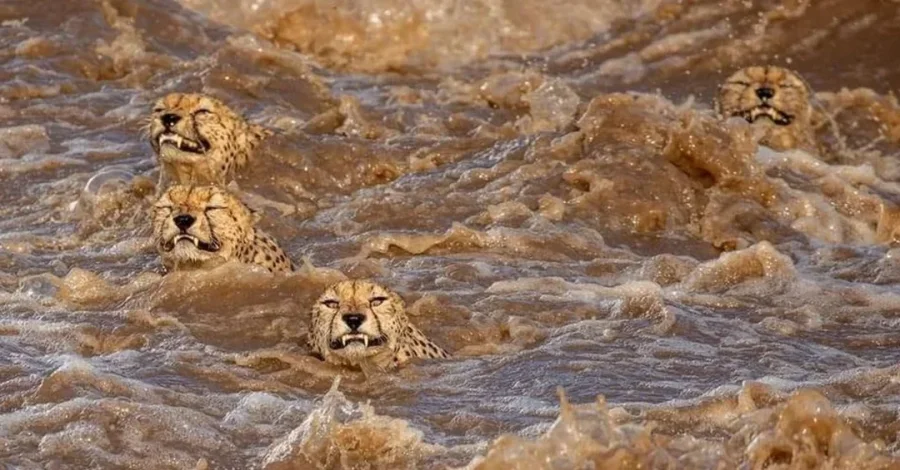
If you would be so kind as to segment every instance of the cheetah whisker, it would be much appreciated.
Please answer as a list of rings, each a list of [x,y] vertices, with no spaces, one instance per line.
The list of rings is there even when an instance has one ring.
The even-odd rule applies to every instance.
[[[386,338],[382,337],[371,337],[365,334],[348,333],[342,336],[337,340],[331,341],[331,349],[342,349],[347,347],[348,343],[355,342],[362,342],[365,348],[382,346],[386,342]]]
[[[187,234],[179,234],[174,237],[171,242],[167,244],[167,251],[171,251],[177,243],[183,240],[187,240],[193,243],[196,248],[203,251],[214,252],[218,251],[220,248],[219,244],[214,240],[208,243],[202,241],[197,237]]]
[[[784,126],[790,125],[794,117],[769,105],[770,104],[763,103],[764,104],[736,113],[749,122],[752,123],[761,117],[768,117],[774,124]]]
[[[178,134],[171,132],[164,132],[158,138],[158,144],[161,148],[165,144],[171,144],[182,151],[193,153],[204,153],[205,151],[204,146],[200,143],[184,137]]]

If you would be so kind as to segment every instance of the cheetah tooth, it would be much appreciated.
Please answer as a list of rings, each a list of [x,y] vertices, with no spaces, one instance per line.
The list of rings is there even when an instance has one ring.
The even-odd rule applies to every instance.
[[[367,348],[368,348],[369,342],[369,337],[364,335],[363,338],[364,347]]]

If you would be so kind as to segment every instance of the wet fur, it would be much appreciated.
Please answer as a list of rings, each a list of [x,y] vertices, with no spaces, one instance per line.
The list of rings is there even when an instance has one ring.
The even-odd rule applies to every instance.
[[[257,125],[251,124],[220,101],[207,95],[172,93],[158,100],[154,105],[147,128],[148,137],[160,164],[160,178],[157,190],[159,194],[172,184],[208,184],[225,185],[234,176],[234,172],[247,164],[253,151],[271,132]],[[163,122],[163,116],[169,114],[178,116],[179,120],[170,130],[178,136],[199,145],[202,153],[195,153],[178,150],[174,145],[160,145],[159,139],[167,130]]]
[[[810,88],[796,72],[778,66],[751,66],[735,72],[720,86],[716,103],[717,112],[722,118],[741,117],[760,129],[762,134],[759,142],[777,150],[785,150],[793,148],[813,148],[812,111]],[[772,98],[764,99],[758,96],[758,89],[769,88],[773,93]]]
[[[197,186],[175,185],[168,189],[154,205],[153,224],[154,241],[166,270],[207,269],[233,259],[249,264],[255,264],[274,272],[287,272],[293,270],[292,262],[275,241],[263,231],[254,227],[254,217],[250,210],[236,197],[222,188],[211,186]],[[174,217],[182,214],[189,215],[197,219],[187,232],[198,240],[201,245],[219,246],[216,252],[205,251],[184,242],[171,248],[171,241],[183,232],[175,226]]]
[[[313,353],[327,362],[338,365],[359,367],[366,363],[381,369],[388,369],[402,365],[412,358],[446,358],[450,356],[446,351],[431,341],[409,321],[405,309],[405,302],[398,294],[369,280],[341,281],[327,288],[312,307],[309,343]],[[366,321],[360,328],[375,337],[380,335],[386,339],[385,344],[378,348],[367,348],[357,354],[347,354],[343,349],[335,351],[331,347],[332,341],[339,341],[340,333],[346,329],[340,317],[350,313],[366,315]],[[373,305],[372,299],[385,299],[378,305]],[[328,306],[327,302],[336,302],[336,307]]]

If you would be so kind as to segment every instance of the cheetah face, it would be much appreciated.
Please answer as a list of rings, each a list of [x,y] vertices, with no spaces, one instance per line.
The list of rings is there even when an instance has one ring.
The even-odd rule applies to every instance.
[[[810,93],[804,81],[795,73],[784,68],[772,66],[752,66],[740,70],[727,79],[724,84],[720,86],[717,106],[719,114],[724,117],[739,116],[753,124],[763,120],[778,126],[788,126],[798,121],[808,122],[811,112],[809,100]]]
[[[355,365],[368,358],[381,355],[392,355],[396,349],[400,335],[407,323],[404,301],[397,294],[377,284],[367,281],[356,280],[340,282],[326,289],[317,301],[312,310],[311,333],[311,341],[313,348],[329,362]]]
[[[239,118],[221,102],[208,96],[197,94],[181,94],[173,93],[157,101],[154,106],[150,131],[151,144],[156,152],[164,158],[176,160],[188,160],[201,157],[212,149],[208,135],[227,132],[221,120],[235,120]]]
[[[159,199],[154,206],[153,224],[156,246],[167,269],[201,267],[214,261],[219,262],[226,261],[234,257],[236,248],[243,242],[253,236],[252,215],[245,205],[232,195],[220,188],[209,186],[190,186],[176,185],[169,188]]]
[[[250,151],[269,133],[261,127],[247,123],[244,119],[219,100],[202,94],[190,94],[172,93],[155,102],[149,125],[150,143],[162,163],[175,164],[204,169],[203,178],[187,180],[177,177],[175,183],[223,184],[225,175],[233,169],[246,163]]]

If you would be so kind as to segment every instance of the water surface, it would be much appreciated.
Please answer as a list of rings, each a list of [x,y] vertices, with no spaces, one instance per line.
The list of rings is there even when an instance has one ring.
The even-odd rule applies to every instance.
[[[900,81],[900,5],[895,1],[713,1],[309,0],[35,0],[0,4],[0,462],[14,469],[596,468],[899,469],[900,341],[900,230],[900,108],[895,97]],[[235,183],[301,269],[280,278],[231,264],[208,273],[161,275],[144,211],[153,193],[156,161],[141,129],[156,98],[173,91],[213,94],[274,132]],[[307,309],[325,285],[345,277],[372,277],[402,293],[419,328],[455,355],[451,361],[422,361],[394,373],[369,376],[328,366],[307,355]],[[711,107],[717,84],[741,66],[767,62],[797,69],[815,91],[818,152],[777,152],[756,145],[746,123],[716,119]]]

